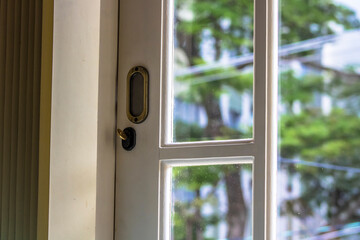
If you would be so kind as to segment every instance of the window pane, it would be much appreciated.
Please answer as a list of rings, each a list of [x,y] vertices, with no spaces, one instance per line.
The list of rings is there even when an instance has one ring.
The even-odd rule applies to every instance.
[[[330,0],[324,1],[316,0],[308,1],[286,0],[281,3],[279,82],[280,87],[279,118],[279,131],[278,208],[278,239],[360,239],[360,90],[360,31],[359,27],[360,7],[358,0]]]
[[[190,166],[184,167],[174,167],[172,170],[172,207],[171,222],[172,230],[172,239],[177,240],[227,239],[243,239],[252,240],[252,231],[252,164],[232,164],[230,165]]]
[[[253,0],[227,0],[223,1],[205,0],[175,0],[174,34],[173,119],[173,142],[184,142],[210,140],[239,139],[252,138],[253,118],[253,65]]]

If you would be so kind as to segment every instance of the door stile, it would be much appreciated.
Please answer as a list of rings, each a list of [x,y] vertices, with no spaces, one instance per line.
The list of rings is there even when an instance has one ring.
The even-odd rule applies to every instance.
[[[155,106],[159,106],[160,102],[159,90],[160,86],[161,22],[161,0],[153,1],[120,1],[119,38],[119,63],[118,107],[117,128],[122,129],[132,126],[136,131],[136,147],[130,151],[126,151],[122,148],[121,140],[117,140],[116,193],[116,202],[115,219],[116,223],[115,234],[115,239],[157,239],[158,225],[156,218],[158,209],[158,186],[159,130],[159,122],[160,108]],[[126,78],[129,70],[135,66],[143,66],[149,71],[149,114],[146,120],[140,124],[135,124],[129,121],[126,115]]]
[[[254,17],[255,21],[254,28],[254,143],[255,145],[253,174],[254,174],[253,222],[253,239],[265,239],[265,222],[266,216],[265,212],[266,202],[266,150],[265,152],[266,137],[265,133],[266,129],[266,111],[267,89],[266,81],[267,77],[266,65],[267,61],[267,31],[266,27],[267,17],[267,0],[254,0],[254,10],[255,8]]]

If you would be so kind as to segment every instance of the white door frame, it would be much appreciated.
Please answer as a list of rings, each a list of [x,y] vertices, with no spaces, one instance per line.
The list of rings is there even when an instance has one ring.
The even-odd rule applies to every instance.
[[[52,94],[51,117],[50,156],[50,170],[49,220],[48,240],[69,240],[90,239],[109,240],[113,239],[115,146],[115,120],[117,60],[118,18],[118,0],[49,0],[54,2]]]

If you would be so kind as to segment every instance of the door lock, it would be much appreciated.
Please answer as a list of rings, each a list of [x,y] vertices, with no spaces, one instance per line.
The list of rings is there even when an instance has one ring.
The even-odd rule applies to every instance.
[[[136,143],[136,132],[133,128],[129,127],[123,130],[119,129],[117,129],[117,134],[122,140],[122,146],[125,150],[129,151],[133,149],[135,147]]]

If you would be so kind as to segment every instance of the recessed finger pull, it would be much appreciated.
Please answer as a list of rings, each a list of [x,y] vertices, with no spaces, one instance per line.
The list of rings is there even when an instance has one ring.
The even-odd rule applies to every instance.
[[[143,122],[146,118],[148,114],[148,98],[149,76],[148,72],[143,66],[137,66],[130,69],[127,76],[127,105],[126,110],[128,119],[132,122],[136,124]]]
[[[117,134],[122,140],[122,146],[125,150],[129,151],[133,149],[135,147],[136,143],[136,133],[134,129],[130,127],[128,127],[123,130],[119,129],[117,129]]]

